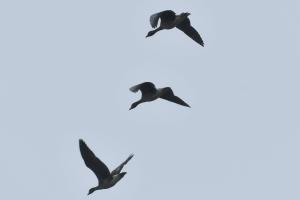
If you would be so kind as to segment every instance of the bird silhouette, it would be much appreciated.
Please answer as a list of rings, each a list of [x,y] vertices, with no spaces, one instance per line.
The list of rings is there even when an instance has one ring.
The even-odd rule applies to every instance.
[[[204,43],[201,37],[197,31],[192,27],[190,21],[188,17],[191,14],[187,12],[182,13],[178,15],[173,11],[171,10],[164,10],[166,11],[159,12],[154,14],[150,16],[150,23],[152,27],[153,28],[157,28],[156,29],[149,31],[146,37],[148,37],[152,36],[159,31],[167,29],[172,29],[176,27],[177,28],[182,31],[188,36],[196,42],[202,46],[204,46]],[[155,27],[157,27],[159,18],[160,20],[160,24],[158,28]]]
[[[103,189],[107,189],[111,187],[112,187],[125,176],[126,172],[121,172],[122,169],[133,156],[133,154],[132,154],[122,163],[115,169],[111,172],[109,170],[107,166],[98,158],[95,155],[81,138],[79,141],[79,146],[81,154],[82,157],[87,167],[93,171],[96,176],[98,180],[98,186],[94,187],[89,190],[88,195],[92,193],[97,190]]]
[[[155,85],[153,83],[149,82],[145,82],[134,86],[130,88],[130,91],[134,92],[138,92],[140,90],[142,94],[142,96],[140,100],[133,103],[130,108],[129,110],[133,109],[139,105],[140,104],[146,102],[153,101],[159,98],[176,103],[183,106],[190,107],[190,106],[181,99],[179,97],[175,96],[171,88],[170,87],[160,88],[156,89]]]

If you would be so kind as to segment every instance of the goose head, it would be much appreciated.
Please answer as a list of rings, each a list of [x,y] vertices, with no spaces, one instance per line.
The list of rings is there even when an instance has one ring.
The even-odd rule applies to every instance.
[[[139,105],[140,103],[140,101],[139,101],[132,103],[132,104],[129,110],[133,109]]]
[[[92,194],[94,191],[102,189],[99,187],[100,186],[89,189],[88,195]]]
[[[146,36],[146,38],[154,35],[156,32],[157,31],[153,30],[151,32],[150,30]]]

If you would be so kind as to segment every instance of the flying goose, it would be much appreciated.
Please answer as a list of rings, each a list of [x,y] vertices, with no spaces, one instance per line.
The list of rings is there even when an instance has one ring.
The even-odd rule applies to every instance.
[[[133,154],[132,154],[122,163],[115,169],[111,172],[110,172],[108,168],[101,160],[96,157],[94,153],[93,153],[82,139],[79,139],[79,144],[81,155],[87,167],[92,170],[97,177],[98,181],[98,186],[94,187],[89,190],[88,195],[92,193],[97,190],[103,189],[107,189],[113,186],[119,181],[123,178],[126,173],[127,172],[121,172],[122,169],[133,156]]]
[[[204,43],[201,37],[197,31],[192,27],[190,21],[188,17],[191,13],[181,13],[180,15],[176,15],[175,11],[170,10],[167,10],[154,14],[150,16],[150,23],[152,27],[152,28],[156,28],[156,29],[149,31],[146,37],[149,37],[153,35],[157,32],[161,30],[168,29],[177,28],[182,31],[188,36],[196,42],[202,46],[204,46]],[[160,18],[160,26],[157,28],[158,21]]]
[[[181,99],[179,97],[175,96],[171,88],[170,87],[160,88],[156,89],[155,85],[153,83],[149,82],[145,82],[134,86],[130,88],[130,91],[135,92],[141,91],[142,95],[141,99],[138,101],[133,103],[130,108],[129,110],[130,110],[138,106],[140,103],[152,101],[157,99],[160,98],[179,104],[183,106],[190,107],[190,106]]]

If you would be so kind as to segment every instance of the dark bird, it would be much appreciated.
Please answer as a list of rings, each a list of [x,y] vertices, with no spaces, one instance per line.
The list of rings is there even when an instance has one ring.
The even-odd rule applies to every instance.
[[[191,13],[181,13],[180,15],[176,15],[175,11],[170,10],[166,10],[158,13],[156,13],[150,16],[150,23],[152,27],[152,28],[156,28],[156,29],[149,31],[146,37],[148,37],[152,36],[157,32],[161,30],[168,29],[177,28],[182,31],[188,36],[196,42],[202,46],[204,46],[204,43],[201,37],[197,31],[192,27],[190,21],[188,17]],[[160,26],[157,28],[158,21],[160,18]]]
[[[142,95],[141,99],[138,101],[133,103],[130,108],[129,110],[130,110],[138,106],[140,103],[147,102],[155,100],[159,98],[179,104],[183,106],[190,107],[190,106],[181,99],[179,97],[175,96],[171,88],[170,87],[160,88],[156,89],[155,85],[153,83],[149,82],[145,82],[134,86],[130,88],[130,91],[135,92],[141,91]]]
[[[123,178],[126,173],[127,172],[121,172],[122,169],[133,156],[133,154],[132,154],[122,163],[115,169],[111,172],[109,170],[107,166],[98,158],[95,155],[89,148],[86,144],[81,138],[79,141],[79,146],[81,154],[82,157],[87,167],[92,170],[97,177],[98,181],[98,186],[94,187],[89,190],[88,195],[92,193],[97,190],[103,189],[107,189],[113,186],[119,181]]]

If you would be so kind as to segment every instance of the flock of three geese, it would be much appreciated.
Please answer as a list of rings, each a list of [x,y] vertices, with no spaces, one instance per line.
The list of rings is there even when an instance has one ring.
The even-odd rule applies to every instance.
[[[92,193],[97,190],[110,188],[123,178],[126,172],[121,172],[123,168],[129,161],[133,157],[133,153],[122,163],[115,169],[111,172],[105,164],[93,153],[82,139],[79,139],[79,146],[81,155],[87,167],[93,171],[96,176],[98,180],[98,186],[94,187],[89,190],[88,195]],[[174,12],[170,10],[167,10],[151,15],[150,19],[150,23],[154,30],[149,31],[146,37],[152,36],[159,31],[167,29],[177,28],[182,31],[188,36],[196,42],[202,46],[204,46],[203,40],[197,31],[191,26],[190,21],[188,17],[191,13],[182,13],[178,15]],[[183,106],[190,107],[187,103],[175,95],[170,87],[160,88],[156,88],[154,84],[150,82],[145,82],[134,86],[130,88],[130,91],[135,92],[141,91],[142,95],[141,99],[137,101],[132,104],[129,110],[133,109],[142,103],[151,101],[155,100],[159,98],[173,102]],[[156,28],[159,20],[160,20],[160,24],[158,28]]]

